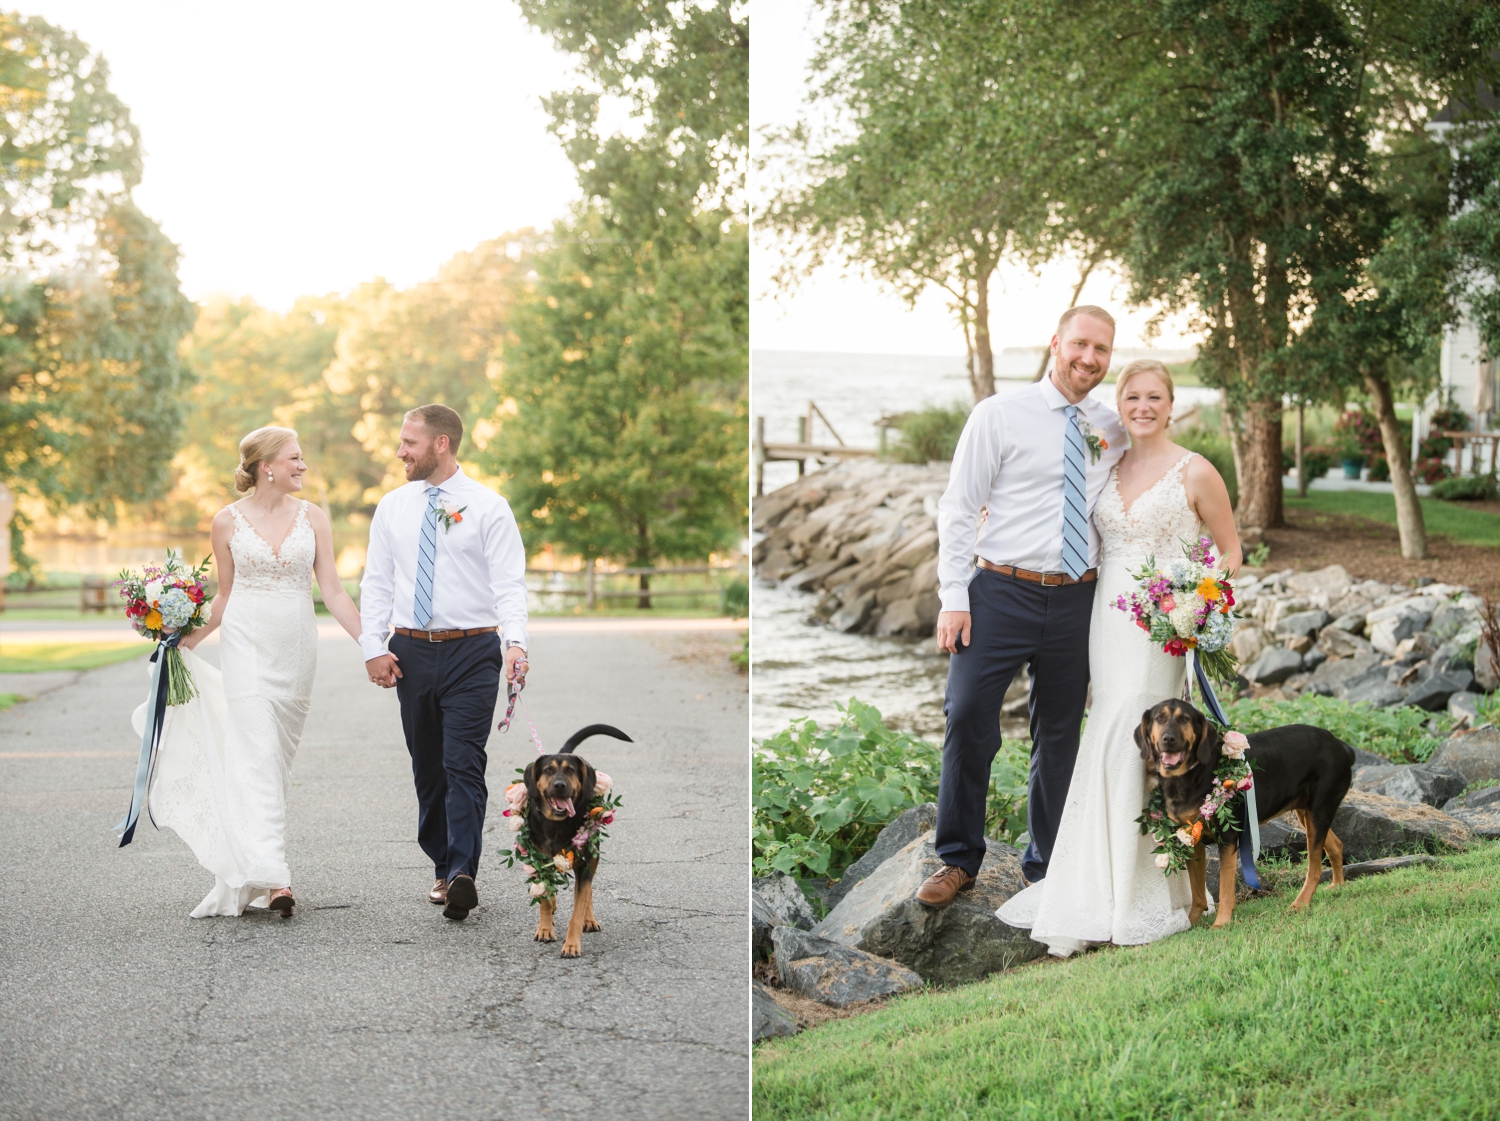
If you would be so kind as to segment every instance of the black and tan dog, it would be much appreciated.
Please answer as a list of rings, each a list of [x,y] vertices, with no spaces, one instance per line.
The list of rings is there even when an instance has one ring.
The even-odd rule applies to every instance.
[[[1343,884],[1343,845],[1330,828],[1336,813],[1351,784],[1355,750],[1324,729],[1306,725],[1288,725],[1248,735],[1247,759],[1252,765],[1258,816],[1262,823],[1295,809],[1307,838],[1307,871],[1305,883],[1290,908],[1298,912],[1307,906],[1321,878],[1324,853],[1331,863],[1333,887]],[[1200,817],[1200,808],[1214,781],[1213,770],[1220,757],[1220,731],[1193,706],[1182,700],[1166,700],[1145,711],[1135,737],[1148,773],[1148,786],[1161,788],[1170,819],[1189,830]],[[1220,842],[1220,876],[1216,928],[1229,925],[1235,905],[1237,837]],[[1192,892],[1190,921],[1195,923],[1206,909],[1206,841],[1213,840],[1207,823],[1188,869]]]
[[[527,855],[532,864],[553,858],[559,853],[572,848],[572,839],[588,820],[588,805],[596,790],[596,770],[572,752],[580,742],[595,735],[607,735],[628,742],[633,742],[627,734],[607,724],[592,724],[572,734],[557,754],[543,755],[526,767],[523,776],[527,792],[527,822],[534,845],[541,851]],[[601,931],[592,909],[592,886],[598,860],[585,864],[581,859],[574,863],[575,901],[561,955],[566,958],[581,956],[581,933]],[[538,902],[540,912],[535,941],[555,942],[554,917],[557,905],[555,898],[542,897]]]

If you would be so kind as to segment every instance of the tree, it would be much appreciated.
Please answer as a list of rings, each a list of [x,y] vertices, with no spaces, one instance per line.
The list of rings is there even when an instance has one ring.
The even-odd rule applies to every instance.
[[[178,250],[130,200],[140,174],[140,141],[124,105],[108,90],[108,66],[73,35],[34,18],[0,15],[0,220],[0,477],[20,494],[42,499],[54,507],[81,504],[90,515],[112,517],[118,500],[150,499],[163,492],[169,480],[168,464],[182,435],[183,395],[189,379],[177,355],[178,342],[191,323],[193,305],[181,295],[176,274]],[[19,514],[11,529],[15,556],[26,564],[20,536],[26,519]]]
[[[1458,133],[1452,198],[1453,212],[1449,232],[1454,258],[1451,292],[1456,305],[1463,307],[1475,322],[1491,359],[1500,356],[1500,124],[1491,113],[1491,120],[1471,121]]]
[[[1096,145],[1072,92],[1058,83],[1068,68],[1028,0],[985,0],[956,4],[919,0],[824,0],[826,23],[812,67],[817,80],[812,97],[835,122],[816,132],[807,122],[771,138],[771,156],[764,165],[779,172],[780,182],[760,216],[787,241],[789,253],[777,281],[787,286],[833,257],[859,263],[912,305],[930,285],[946,291],[964,333],[975,401],[994,394],[993,349],[990,334],[990,288],[995,270],[1006,259],[1036,265],[1063,253],[1083,260],[1083,277],[1111,254],[1120,237],[1114,210],[1091,199],[1083,206],[1067,172],[1078,150]]]
[[[548,540],[586,559],[615,556],[646,567],[659,558],[702,558],[737,541],[744,531],[743,497],[747,487],[744,398],[737,385],[747,358],[744,286],[748,249],[745,235],[703,239],[712,249],[696,253],[679,247],[661,262],[657,245],[621,246],[596,210],[558,227],[559,244],[536,259],[535,290],[517,315],[496,387],[501,425],[481,456],[481,465],[506,477],[506,490],[529,539]],[[641,577],[642,606],[649,606],[647,577]]]

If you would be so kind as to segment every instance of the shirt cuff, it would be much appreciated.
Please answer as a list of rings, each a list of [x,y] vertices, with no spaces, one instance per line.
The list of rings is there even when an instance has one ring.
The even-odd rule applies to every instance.
[[[967,584],[959,584],[940,589],[940,610],[945,611],[955,611],[968,612],[970,607]]]
[[[503,627],[503,648],[507,649],[512,645],[519,645],[525,652],[528,647],[528,637],[524,623],[513,622]]]
[[[366,662],[382,656],[388,652],[386,648],[386,637],[382,635],[377,635],[370,632],[364,632],[359,640],[360,646]]]

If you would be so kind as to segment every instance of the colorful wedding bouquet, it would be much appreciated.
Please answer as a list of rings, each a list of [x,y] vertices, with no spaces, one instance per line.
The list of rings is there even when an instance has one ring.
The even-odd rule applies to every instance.
[[[147,565],[139,573],[123,570],[115,585],[126,604],[125,613],[138,633],[154,642],[166,643],[164,672],[168,675],[167,706],[185,705],[197,695],[196,686],[177,646],[177,642],[207,621],[209,595],[205,586],[205,577],[211,558],[205,558],[197,567],[187,568],[180,555],[170,549],[163,566]]]
[[[1251,768],[1244,756],[1249,743],[1242,733],[1231,731],[1224,734],[1221,744],[1221,755],[1214,772],[1215,781],[1199,809],[1200,817],[1189,826],[1182,826],[1168,818],[1164,794],[1159,786],[1154,789],[1143,814],[1136,819],[1143,835],[1151,835],[1156,842],[1155,863],[1167,876],[1188,866],[1207,826],[1212,837],[1223,840],[1238,832],[1242,818],[1240,804],[1253,784]]]
[[[1166,653],[1183,658],[1191,649],[1209,676],[1225,684],[1234,682],[1238,663],[1227,647],[1233,633],[1234,590],[1227,577],[1217,570],[1212,540],[1206,537],[1185,548],[1185,558],[1159,570],[1154,555],[1131,576],[1137,580],[1140,591],[1117,597],[1114,607],[1128,614]]]
[[[596,772],[594,794],[588,805],[587,818],[571,839],[571,847],[535,865],[524,861],[542,856],[531,835],[527,817],[528,794],[524,780],[513,783],[503,792],[508,806],[502,813],[511,832],[515,833],[512,849],[504,858],[509,867],[520,861],[527,878],[528,888],[533,904],[542,898],[553,899],[561,888],[565,887],[576,863],[591,864],[599,859],[606,827],[614,822],[616,810],[623,800],[613,793],[611,777],[602,772]],[[524,776],[525,768],[518,768],[518,774]]]

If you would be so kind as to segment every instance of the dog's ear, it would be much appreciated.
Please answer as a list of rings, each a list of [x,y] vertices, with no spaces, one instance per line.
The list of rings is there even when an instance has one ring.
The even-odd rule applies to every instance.
[[[587,812],[586,808],[594,795],[596,784],[596,770],[583,759],[576,759],[581,768],[581,781],[580,792],[577,802],[578,812],[582,814]]]
[[[539,760],[534,760],[526,766],[523,775],[523,780],[527,790],[529,806],[539,806],[541,802],[541,793],[536,781],[536,772]]]
[[[1198,763],[1213,769],[1218,759],[1220,750],[1220,734],[1217,726],[1200,713],[1195,713],[1195,730],[1198,736],[1197,749]]]
[[[1139,725],[1134,734],[1134,738],[1143,761],[1149,763],[1152,759],[1153,754],[1149,731],[1153,709],[1149,709],[1144,712]]]

